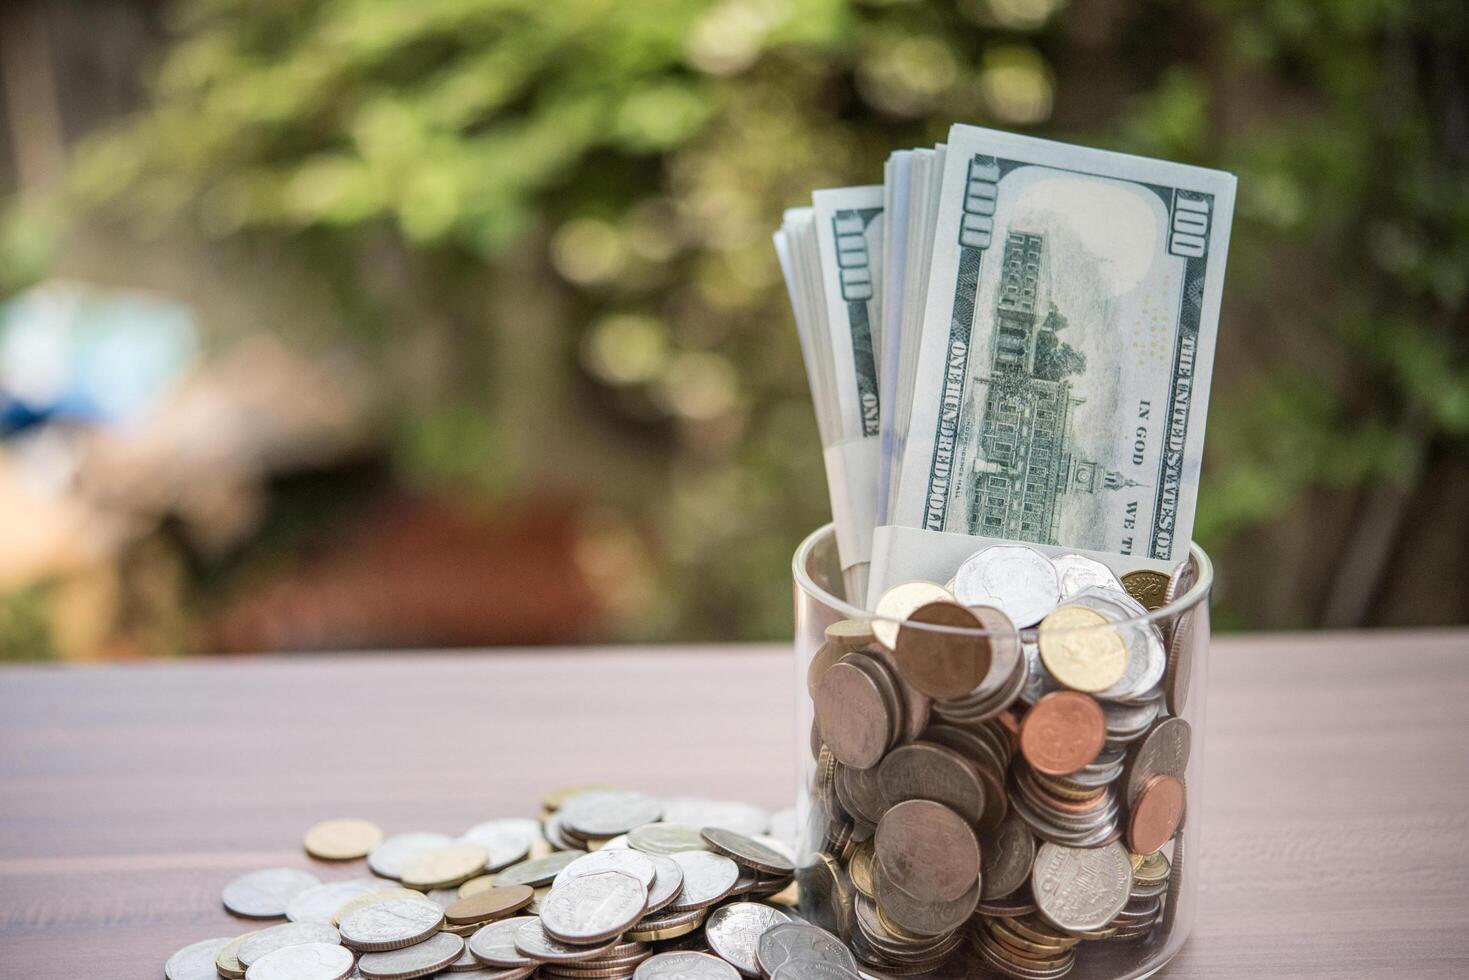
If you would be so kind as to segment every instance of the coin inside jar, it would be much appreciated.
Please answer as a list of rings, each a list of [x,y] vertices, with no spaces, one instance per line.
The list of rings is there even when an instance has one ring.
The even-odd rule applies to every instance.
[[[890,649],[895,649],[900,624],[919,608],[931,602],[955,602],[955,597],[950,591],[935,583],[926,581],[912,581],[897,585],[889,589],[879,598],[874,611],[876,616],[869,624],[877,642]]]
[[[827,670],[818,683],[814,698],[814,708],[817,724],[826,745],[842,764],[864,769],[876,766],[891,741],[892,721],[887,701],[877,684],[866,672],[849,663],[838,663]]]
[[[957,698],[968,694],[980,686],[990,669],[991,659],[990,642],[978,617],[964,606],[948,601],[937,601],[921,606],[904,619],[897,632],[894,649],[898,668],[904,680],[923,693],[936,698]]]
[[[1085,848],[1068,847],[1047,842],[1038,850],[1031,878],[1032,893],[1040,912],[1052,925],[1071,933],[1101,929],[1109,924],[1127,903],[1132,888],[1132,869],[1127,850],[1117,841],[1101,847]]]
[[[944,805],[926,800],[910,800],[892,807],[883,817],[876,830],[876,852],[881,872],[896,888],[921,901],[942,902],[957,900],[978,882],[981,870],[978,842],[968,821]]]
[[[943,804],[956,812],[971,824],[979,824],[984,811],[986,791],[974,766],[957,752],[944,746],[925,742],[915,743],[895,749],[884,757],[878,768],[879,781],[884,800],[888,806],[907,800],[926,799]]]
[[[1145,855],[1157,852],[1173,837],[1183,816],[1185,801],[1184,783],[1173,776],[1154,776],[1145,786],[1133,807],[1129,823],[1128,842],[1133,851]]]
[[[1122,583],[1128,593],[1150,611],[1160,608],[1165,602],[1165,596],[1170,580],[1169,576],[1153,570],[1144,569],[1130,572],[1121,576]]]
[[[1051,675],[1067,688],[1088,693],[1098,693],[1112,687],[1124,674],[1128,661],[1128,651],[1122,637],[1103,614],[1087,607],[1073,604],[1060,607],[1046,616],[1039,626],[1037,640],[1041,660]]]
[[[1015,892],[1029,879],[1036,848],[1034,838],[1026,824],[1018,816],[1010,815],[992,832],[981,839],[980,847],[982,860],[981,900],[1002,898]]]
[[[1022,720],[1019,743],[1022,755],[1035,770],[1048,775],[1062,776],[1077,772],[1092,762],[1104,746],[1107,734],[1106,717],[1097,702],[1087,695],[1073,691],[1058,691],[1041,697]]]

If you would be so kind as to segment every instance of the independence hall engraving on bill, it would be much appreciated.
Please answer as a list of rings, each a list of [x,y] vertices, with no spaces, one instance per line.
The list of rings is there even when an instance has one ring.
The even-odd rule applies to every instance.
[[[1045,543],[1057,542],[1058,497],[1066,491],[1089,493],[1131,485],[1116,470],[1104,470],[1096,462],[1079,458],[1073,446],[1073,415],[1084,399],[1075,396],[1070,377],[1086,372],[1086,357],[1062,340],[1068,319],[1044,297],[1048,271],[1045,236],[1013,230],[1004,243],[987,376],[975,378],[983,384],[984,410],[967,415],[982,431],[961,431],[959,443],[972,462],[963,468],[963,511],[968,532],[991,537]]]

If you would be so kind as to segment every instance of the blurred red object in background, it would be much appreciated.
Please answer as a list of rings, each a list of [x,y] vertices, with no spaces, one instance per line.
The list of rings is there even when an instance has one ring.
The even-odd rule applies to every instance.
[[[237,598],[210,621],[205,651],[231,652],[318,649],[471,646],[576,642],[594,633],[606,610],[574,560],[577,526],[571,506],[541,504],[474,518],[444,500],[415,496],[398,496],[370,507],[352,525],[299,568]]]

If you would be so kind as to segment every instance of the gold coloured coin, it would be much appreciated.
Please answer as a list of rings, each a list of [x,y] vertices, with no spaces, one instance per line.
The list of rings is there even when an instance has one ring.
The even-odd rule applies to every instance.
[[[354,818],[339,818],[322,821],[316,824],[307,831],[304,838],[304,848],[308,854],[322,860],[339,861],[363,858],[383,841],[383,834],[380,828],[370,821]]]
[[[232,980],[240,980],[246,976],[246,968],[238,959],[238,953],[241,943],[264,930],[257,930],[242,935],[232,940],[224,946],[216,953],[215,962],[216,970],[220,976]]]
[[[826,639],[839,646],[846,652],[856,652],[861,650],[875,639],[870,622],[861,620],[841,620],[827,627],[825,631]]]
[[[876,900],[876,890],[873,878],[873,865],[875,854],[873,843],[869,840],[857,846],[849,860],[848,871],[852,884],[858,891],[869,899]]]
[[[1121,576],[1121,580],[1127,592],[1135,599],[1150,611],[1160,608],[1164,603],[1170,579],[1169,575],[1151,570],[1144,569],[1127,573]]]
[[[635,924],[624,936],[625,940],[637,942],[654,942],[677,938],[691,933],[702,925],[708,910],[705,907],[687,912],[667,914],[645,919]]]
[[[1160,851],[1147,855],[1133,854],[1133,867],[1135,883],[1143,886],[1158,885],[1167,880],[1171,869],[1168,859]]]
[[[488,856],[486,849],[478,845],[463,843],[454,843],[430,850],[419,856],[405,869],[400,879],[406,887],[424,890],[457,886],[484,870]]]
[[[1038,633],[1039,652],[1044,665],[1054,678],[1068,688],[1087,693],[1099,693],[1115,685],[1124,675],[1128,661],[1128,652],[1121,636],[1102,613],[1081,605],[1065,605],[1055,610],[1042,620]]]

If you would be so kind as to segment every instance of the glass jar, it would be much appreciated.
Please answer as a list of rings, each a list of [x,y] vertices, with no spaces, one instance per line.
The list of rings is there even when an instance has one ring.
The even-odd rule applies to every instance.
[[[1192,927],[1198,893],[1200,788],[1212,567],[1195,544],[1188,565],[1173,574],[1165,598],[1112,611],[1103,616],[1047,617],[1042,628],[1013,629],[1005,618],[981,618],[981,628],[945,625],[942,614],[897,622],[845,602],[834,534],[829,524],[802,542],[793,560],[801,784],[797,812],[802,915],[840,935],[856,952],[863,970],[877,977],[922,974],[1029,977],[1126,978],[1149,976],[1176,955]],[[1048,663],[1065,676],[1064,649],[1117,651],[1119,639],[1130,663],[1144,657],[1148,674],[1117,698],[1118,683],[1089,695],[1071,690],[1052,678]],[[961,662],[982,647],[984,681],[970,695],[952,695],[952,677],[940,677],[941,697],[915,667],[917,651],[927,651],[932,663]],[[1163,656],[1162,676],[1149,686],[1156,656]]]

